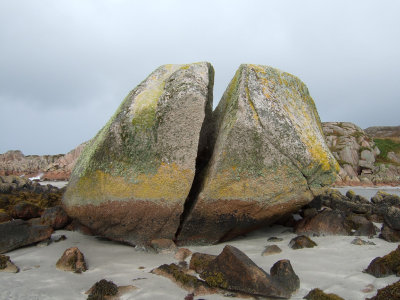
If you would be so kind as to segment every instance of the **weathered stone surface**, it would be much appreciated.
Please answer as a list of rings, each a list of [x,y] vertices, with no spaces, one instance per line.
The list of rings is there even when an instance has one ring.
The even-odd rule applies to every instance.
[[[400,242],[400,231],[395,230],[391,228],[385,224],[383,224],[381,230],[379,237],[389,242]]]
[[[56,267],[61,270],[74,272],[75,273],[81,273],[86,271],[87,267],[83,253],[76,247],[73,247],[66,250],[65,250],[63,254],[57,262]]]
[[[300,279],[295,273],[289,260],[285,259],[277,262],[271,267],[270,272],[271,277],[278,281],[281,286],[285,288],[285,290],[289,291],[292,293],[299,289],[300,285]]]
[[[342,212],[334,210],[326,210],[322,212],[311,218],[306,218],[299,221],[296,225],[295,229],[295,233],[299,234],[316,235],[349,235],[350,229],[346,224],[346,220],[345,216]]]
[[[52,228],[48,226],[44,226],[32,225],[29,222],[21,220],[13,220],[13,221],[2,223],[0,225],[0,253],[4,253],[25,246],[42,241],[49,238],[53,232]]]
[[[54,229],[56,230],[64,228],[69,222],[70,220],[68,216],[64,210],[61,206],[54,206],[56,207],[49,208],[44,211],[42,215],[40,220],[41,224],[50,226]]]
[[[395,300],[400,299],[400,281],[398,281],[394,283],[383,288],[378,290],[377,293],[377,295],[371,298],[367,298],[366,300],[387,300],[391,299]]]
[[[296,276],[291,267],[290,262],[286,261],[273,266],[271,276],[261,269],[242,252],[238,249],[232,246],[226,245],[223,250],[212,262],[208,264],[200,275],[210,286],[217,287],[234,291],[243,292],[252,295],[257,295],[267,297],[289,298],[296,288]],[[284,278],[291,278],[283,285]]]
[[[312,240],[308,237],[303,235],[302,236],[298,236],[292,239],[289,243],[289,247],[290,247],[295,250],[306,248],[312,248],[318,245]]]
[[[266,256],[276,254],[282,252],[282,250],[279,246],[275,245],[268,245],[268,247],[267,245],[261,255],[264,256]]]
[[[188,257],[193,254],[192,253],[189,249],[185,248],[179,248],[176,252],[174,256],[174,258],[178,260],[179,261],[185,261],[187,257]]]
[[[387,209],[385,214],[384,215],[384,219],[386,224],[390,227],[395,230],[400,230],[400,208],[393,206],[392,206]]]
[[[174,254],[177,250],[177,247],[173,241],[169,239],[155,239],[150,242],[150,246],[158,253],[169,253],[173,252]]]
[[[311,300],[344,300],[344,299],[335,294],[332,293],[328,294],[325,293],[321,290],[316,288],[316,289],[311,290],[304,298],[304,299]]]
[[[365,133],[362,129],[353,123],[345,122],[327,122],[322,124],[323,131],[325,135],[328,146],[338,161],[341,167],[336,183],[340,185],[359,185],[361,181],[367,184],[371,184],[375,177],[377,170],[375,164],[376,157],[380,153],[372,138]]]
[[[215,132],[212,142],[213,150],[210,162],[203,172],[204,180],[198,195],[193,201],[193,209],[184,222],[182,229],[177,238],[181,243],[214,243],[229,239],[265,224],[272,223],[284,214],[297,210],[313,198],[313,193],[319,193],[322,187],[335,181],[338,165],[325,143],[318,114],[306,86],[294,76],[270,67],[255,65],[241,65],[227,89],[213,114],[213,121],[215,125]]]
[[[378,278],[385,277],[395,274],[395,275],[400,276],[400,245],[397,249],[391,252],[383,257],[378,257],[372,260],[365,272],[370,274]]]
[[[209,62],[184,65],[163,65],[156,70],[127,96],[115,114],[97,135],[84,149],[73,171],[63,202],[69,215],[92,229],[98,234],[132,244],[143,244],[153,239],[160,238],[173,239],[180,223],[180,218],[195,175],[196,158],[204,152],[207,131],[205,119],[211,116],[212,104],[213,69]]]

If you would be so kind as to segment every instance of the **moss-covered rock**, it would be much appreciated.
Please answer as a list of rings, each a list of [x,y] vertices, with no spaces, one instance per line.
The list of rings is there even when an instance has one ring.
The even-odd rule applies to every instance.
[[[291,294],[299,287],[299,279],[293,270],[288,260],[283,260],[276,263],[271,269],[271,275],[267,273],[256,265],[248,256],[238,249],[227,244],[219,255],[212,261],[207,264],[200,274],[200,277],[207,282],[210,286],[239,292],[255,296],[283,298],[290,298]]]
[[[318,289],[312,289],[304,298],[304,299],[311,300],[344,300],[344,299],[332,293],[328,294],[324,293],[322,290]]]
[[[101,280],[95,283],[89,291],[88,300],[101,300],[105,299],[104,296],[113,296],[117,295],[118,291],[118,286],[111,281],[108,281],[104,279]]]
[[[400,298],[400,281],[398,281],[394,283],[383,288],[378,290],[377,293],[377,295],[371,298],[366,299],[368,300],[390,300],[388,299],[395,300],[399,300]]]
[[[158,68],[143,82],[130,92],[113,116],[84,149],[75,166],[63,201],[68,214],[101,235],[133,244],[144,244],[153,239],[160,238],[173,239],[180,222],[180,218],[194,178],[196,159],[206,145],[207,129],[204,125],[207,118],[211,117],[212,103],[213,69],[209,63],[197,63],[186,65],[165,65]]]
[[[19,272],[19,268],[11,261],[9,256],[1,255],[0,253],[0,272],[18,273]]]
[[[397,249],[382,257],[378,257],[371,261],[365,272],[370,274],[378,278],[385,277],[395,274],[395,275],[400,276],[400,245]]]
[[[184,289],[195,294],[194,295],[212,293],[216,291],[213,289],[203,281],[199,279],[195,276],[188,274],[182,268],[175,264],[165,264],[151,271],[152,273],[163,276],[168,278],[174,282],[179,286]]]
[[[83,254],[77,247],[73,247],[64,251],[63,255],[60,258],[56,263],[56,267],[61,270],[74,272],[75,273],[81,273],[86,271],[87,269],[87,265]]]
[[[321,189],[334,181],[339,167],[325,143],[317,110],[305,84],[292,75],[267,66],[251,65],[241,65],[225,92],[213,114],[213,121],[215,125],[215,133],[212,140],[214,145],[210,162],[203,174],[204,179],[193,209],[177,239],[185,243],[213,243],[223,240],[227,240],[263,224],[270,223],[287,213],[298,210],[298,208],[312,200],[314,194],[321,192]]]
[[[290,247],[295,250],[299,249],[308,248],[312,248],[317,246],[317,243],[316,243],[308,237],[303,235],[293,238],[289,243],[289,247]]]

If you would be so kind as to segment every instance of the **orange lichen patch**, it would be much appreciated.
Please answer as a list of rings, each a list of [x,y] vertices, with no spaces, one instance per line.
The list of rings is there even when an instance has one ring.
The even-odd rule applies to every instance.
[[[76,200],[76,204],[87,204],[85,202],[93,204],[99,204],[102,202],[111,200],[138,199],[160,200],[161,199],[172,202],[179,200],[186,199],[190,189],[194,175],[193,170],[181,169],[176,163],[168,164],[163,163],[159,168],[155,174],[139,174],[133,181],[129,181],[123,177],[113,176],[102,171],[98,170],[87,176],[81,177],[75,185],[68,188],[66,197],[72,201]]]

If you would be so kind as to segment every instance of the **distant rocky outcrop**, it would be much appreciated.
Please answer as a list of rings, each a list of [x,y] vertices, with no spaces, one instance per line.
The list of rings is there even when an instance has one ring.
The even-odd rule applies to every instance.
[[[365,133],[374,138],[389,138],[400,139],[400,126],[378,126],[374,127],[369,127],[365,129]]]
[[[39,174],[44,172],[43,171],[49,164],[53,163],[62,156],[62,154],[56,155],[45,155],[41,156],[37,155],[29,155],[25,156],[20,150],[11,150],[3,154],[0,154],[0,176],[15,175],[19,176],[23,174],[26,178],[36,176]]]
[[[385,143],[375,139],[380,134],[386,138],[391,135],[391,139],[396,140],[396,130],[376,130],[373,128],[388,128],[386,127],[374,127],[367,130],[372,136],[353,123],[347,122],[325,122],[322,126],[328,146],[340,165],[340,170],[336,182],[337,185],[361,185],[384,184],[395,184],[400,182],[400,164],[396,163],[397,159],[400,163],[400,155],[394,152],[387,151]]]
[[[43,170],[44,175],[43,173],[42,180],[69,180],[72,171],[74,166],[83,149],[89,142],[86,142],[81,144],[66,154],[61,156],[52,163],[46,166]]]
[[[270,67],[255,65],[241,65],[214,113],[211,112],[212,102],[213,70],[209,62],[185,65],[166,65],[159,68],[129,94],[111,119],[83,151],[73,171],[63,202],[68,214],[101,235],[133,244],[146,244],[155,239],[171,239],[181,244],[196,243],[214,243],[229,239],[274,221],[283,215],[297,210],[335,180],[339,166],[326,145],[317,111],[305,85],[294,76]]]
[[[65,155],[61,154],[55,155],[29,155],[25,156],[20,150],[12,150],[0,155],[0,176],[10,175],[23,176],[27,178],[35,177],[39,177],[43,180],[68,180],[76,161],[84,147],[88,143],[83,143]]]

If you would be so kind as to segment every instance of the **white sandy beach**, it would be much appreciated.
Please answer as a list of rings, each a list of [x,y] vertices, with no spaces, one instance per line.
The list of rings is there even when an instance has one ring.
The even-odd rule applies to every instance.
[[[58,231],[54,234],[66,234],[67,240],[41,247],[31,246],[7,253],[21,270],[18,274],[0,273],[0,299],[86,299],[84,292],[101,279],[111,280],[118,285],[133,285],[138,288],[126,294],[120,299],[183,299],[188,293],[178,287],[168,279],[148,273],[154,268],[166,263],[176,262],[172,254],[156,254],[144,252],[128,246],[83,235],[76,232]],[[398,245],[376,238],[371,239],[377,246],[359,246],[350,244],[354,237],[343,236],[325,237],[313,237],[319,246],[311,249],[292,250],[287,246],[290,240],[295,234],[287,232],[287,228],[279,226],[259,231],[242,238],[219,245],[188,247],[193,251],[218,255],[226,244],[233,245],[246,253],[255,263],[268,272],[273,263],[281,259],[289,259],[301,282],[300,290],[290,299],[300,299],[313,288],[319,288],[327,292],[333,292],[348,300],[364,299],[376,295],[376,290],[398,280],[395,276],[379,279],[362,272],[375,256],[382,256],[395,249]],[[64,250],[76,245],[85,255],[90,270],[82,274],[74,274],[56,269],[55,264]],[[284,241],[276,243],[283,251],[279,254],[261,257],[264,246],[270,244],[267,239],[273,236],[280,236]],[[194,299],[228,299],[220,295],[206,295]],[[367,293],[362,291],[373,285],[372,291]]]

